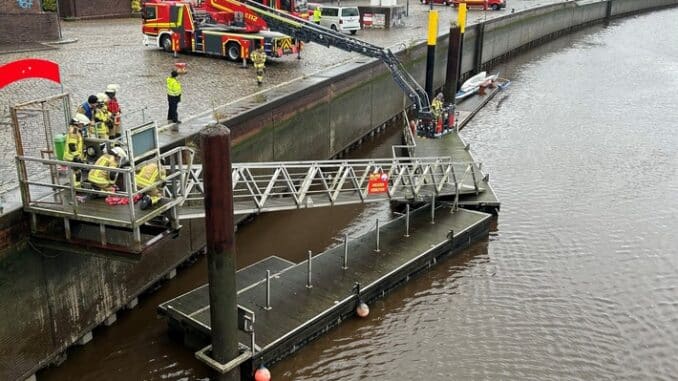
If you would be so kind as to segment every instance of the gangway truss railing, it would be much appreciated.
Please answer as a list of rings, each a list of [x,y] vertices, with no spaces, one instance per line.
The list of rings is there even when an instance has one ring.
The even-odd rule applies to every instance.
[[[437,157],[421,158],[395,157],[397,158],[255,163],[234,163],[232,169],[234,211],[235,215],[305,208],[397,200],[428,200],[434,197],[453,196],[457,199],[464,194],[477,194],[483,191],[477,162],[453,162],[450,157]],[[204,216],[203,201],[202,169],[201,165],[195,165],[188,178],[185,201],[180,210],[180,218],[200,218]],[[387,187],[384,193],[373,193],[368,190],[371,174],[386,175]]]

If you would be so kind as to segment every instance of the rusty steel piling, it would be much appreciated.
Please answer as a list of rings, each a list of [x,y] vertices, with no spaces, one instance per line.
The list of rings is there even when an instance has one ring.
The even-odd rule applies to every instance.
[[[200,136],[205,194],[205,222],[208,270],[212,352],[211,357],[222,365],[239,356],[237,334],[237,312],[235,232],[234,224],[230,152],[231,144],[230,130],[223,125],[213,124],[201,131]],[[238,366],[231,371],[217,376],[218,380],[236,381],[241,379]]]

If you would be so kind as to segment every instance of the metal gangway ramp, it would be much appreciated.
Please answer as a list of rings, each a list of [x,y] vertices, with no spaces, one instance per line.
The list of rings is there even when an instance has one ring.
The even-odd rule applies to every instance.
[[[458,202],[459,198],[469,194],[477,194],[484,191],[477,164],[469,162],[455,162],[449,157],[412,158],[408,157],[393,157],[395,158],[342,160],[249,163],[234,163],[232,167],[234,214],[238,215],[265,212],[397,200],[407,200],[424,201],[443,196],[448,196]],[[185,200],[178,210],[178,219],[204,218],[202,166],[194,164],[188,179]],[[372,193],[369,188],[370,177],[375,174],[384,175],[388,185],[384,193]]]

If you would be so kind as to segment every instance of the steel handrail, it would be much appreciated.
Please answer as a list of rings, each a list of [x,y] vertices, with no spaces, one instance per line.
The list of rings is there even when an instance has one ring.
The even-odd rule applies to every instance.
[[[75,170],[89,170],[100,169],[123,176],[124,186],[125,191],[108,191],[76,187],[72,180],[67,185],[59,184],[58,180],[50,182],[35,180],[30,180],[28,174],[20,177],[20,185],[28,196],[24,201],[24,207],[27,211],[40,212],[48,212],[68,218],[77,218],[82,215],[78,207],[79,203],[76,194],[91,194],[105,197],[114,196],[129,199],[128,205],[130,209],[129,220],[114,219],[103,216],[95,216],[87,215],[88,218],[111,223],[121,223],[130,224],[133,228],[139,225],[142,220],[146,220],[161,211],[149,213],[138,219],[133,200],[139,195],[144,193],[165,183],[169,183],[178,179],[181,185],[178,191],[171,196],[169,200],[162,209],[172,208],[184,202],[186,191],[186,180],[191,170],[192,161],[195,151],[187,147],[177,147],[158,156],[157,160],[162,160],[178,154],[180,165],[177,170],[147,186],[138,190],[134,179],[137,168],[133,167],[114,168],[47,158],[39,158],[24,156],[16,156],[17,168],[25,170],[27,161],[55,167],[59,166],[66,168],[69,179],[74,179]],[[59,197],[64,191],[69,192],[71,196],[70,204],[72,208],[70,212],[60,209],[49,208],[44,200],[50,197]],[[40,195],[39,199],[32,201],[30,195],[30,186],[35,186],[53,189],[52,192]],[[188,150],[189,156],[187,166],[183,166],[181,155]],[[60,205],[66,206],[66,201],[62,196]],[[20,174],[24,172],[20,170]]]

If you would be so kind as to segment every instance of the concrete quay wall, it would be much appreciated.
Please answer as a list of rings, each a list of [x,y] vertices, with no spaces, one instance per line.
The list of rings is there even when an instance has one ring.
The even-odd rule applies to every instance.
[[[184,225],[179,237],[165,242],[137,263],[77,254],[38,251],[24,244],[0,259],[0,360],[0,379],[21,379],[29,376],[58,357],[63,351],[159,280],[192,254],[204,248],[204,236],[201,220]],[[366,59],[330,69],[279,89],[277,96],[262,95],[218,109],[220,120],[232,129],[235,144],[233,161],[262,161],[324,159],[338,155],[375,128],[397,116],[408,101],[380,61]],[[570,2],[551,5],[512,14],[469,27],[465,34],[462,71],[467,74],[481,67],[488,66],[534,44],[589,24],[646,10],[678,5],[678,0],[613,0],[609,2]],[[415,46],[404,47],[398,54],[409,71],[420,83],[424,83],[426,47],[423,42]],[[0,216],[0,228],[8,233],[4,235],[15,249],[17,243],[26,241],[25,219],[19,213]],[[447,54],[447,34],[438,39],[434,88],[443,86]],[[196,144],[198,140],[195,131],[178,134],[163,134],[162,140],[175,144]]]
[[[29,377],[39,369],[66,360],[65,350],[75,344],[85,344],[91,331],[106,321],[113,322],[117,313],[135,307],[140,294],[162,280],[169,273],[186,260],[190,254],[200,251],[205,246],[203,221],[186,221],[177,238],[160,242],[157,249],[137,261],[125,260],[46,250],[29,247],[5,256],[0,264],[0,365],[0,380],[21,380]]]
[[[525,10],[469,26],[464,36],[463,54],[461,69],[466,75],[491,67],[497,62],[506,59],[516,53],[557,37],[592,24],[615,18],[628,16],[634,14],[678,5],[678,0],[648,0],[644,1],[630,0],[612,0],[602,1],[580,0],[546,5]]]

